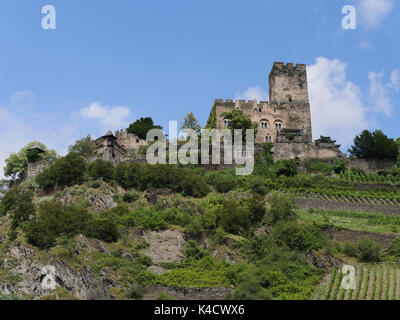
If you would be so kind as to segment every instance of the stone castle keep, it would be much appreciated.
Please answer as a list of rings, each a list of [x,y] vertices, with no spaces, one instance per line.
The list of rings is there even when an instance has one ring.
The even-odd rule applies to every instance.
[[[218,129],[223,129],[229,125],[229,120],[222,115],[235,109],[239,109],[259,126],[255,139],[255,143],[274,142],[273,152],[275,159],[289,159],[297,157],[303,160],[307,159],[316,160],[331,160],[345,157],[334,144],[315,144],[312,140],[312,130],[306,66],[305,64],[298,64],[275,62],[269,75],[269,101],[259,101],[229,100],[216,99],[208,120],[207,126]]]

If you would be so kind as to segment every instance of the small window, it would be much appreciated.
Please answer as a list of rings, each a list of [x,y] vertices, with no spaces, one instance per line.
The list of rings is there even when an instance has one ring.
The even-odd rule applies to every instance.
[[[282,129],[283,126],[282,123],[283,122],[277,121],[275,123],[275,129],[279,130]]]
[[[136,143],[139,143],[139,139],[136,139]]]
[[[271,135],[267,135],[265,138],[265,142],[268,142],[266,143],[271,142],[272,142],[272,138]]]
[[[269,126],[269,124],[267,120],[261,120],[260,125],[261,128],[268,128]]]
[[[232,120],[226,119],[224,119],[223,122],[224,127],[228,127],[231,121]]]

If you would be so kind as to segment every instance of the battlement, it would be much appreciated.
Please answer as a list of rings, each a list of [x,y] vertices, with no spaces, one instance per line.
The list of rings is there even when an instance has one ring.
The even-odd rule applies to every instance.
[[[298,64],[294,65],[293,63],[289,63],[285,64],[282,62],[274,62],[273,66],[271,70],[270,75],[277,72],[279,73],[280,72],[284,73],[285,72],[290,72],[294,73],[299,72],[305,72],[306,70],[306,64]]]
[[[262,101],[258,102],[257,100],[242,100],[236,99],[238,100],[226,99],[227,100],[221,99],[216,99],[214,105],[217,106],[223,106],[225,107],[235,109],[233,108],[246,109],[247,109],[268,107],[270,102],[266,101]]]

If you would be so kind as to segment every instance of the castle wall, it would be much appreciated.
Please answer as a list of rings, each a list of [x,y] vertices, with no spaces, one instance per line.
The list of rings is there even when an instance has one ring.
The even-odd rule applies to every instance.
[[[339,149],[332,144],[320,144],[319,146],[314,143],[277,143],[273,145],[272,151],[274,160],[279,160],[292,159],[297,157],[301,160],[333,161],[335,158],[344,159],[344,155],[340,151]]]
[[[136,135],[131,133],[127,133],[127,131],[125,130],[120,130],[115,132],[115,135],[117,143],[122,147],[128,151],[138,151],[141,146],[145,146],[146,144],[146,140],[141,139]]]
[[[48,168],[52,165],[52,161],[48,160],[42,160],[40,161],[32,162],[28,162],[28,165],[27,170],[25,174],[25,178],[27,179],[36,177],[39,174],[44,170]]]

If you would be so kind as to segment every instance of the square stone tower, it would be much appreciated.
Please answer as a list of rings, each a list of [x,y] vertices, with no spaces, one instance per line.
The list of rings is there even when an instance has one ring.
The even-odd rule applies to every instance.
[[[306,65],[302,64],[293,65],[292,63],[275,62],[269,75],[269,102],[265,101],[257,101],[229,100],[216,99],[208,120],[207,127],[221,129],[229,125],[229,120],[224,118],[223,113],[238,109],[242,110],[244,114],[249,116],[253,122],[258,123],[258,131],[256,138],[256,143],[269,142],[283,142],[312,143],[312,138],[311,119],[307,80]]]

